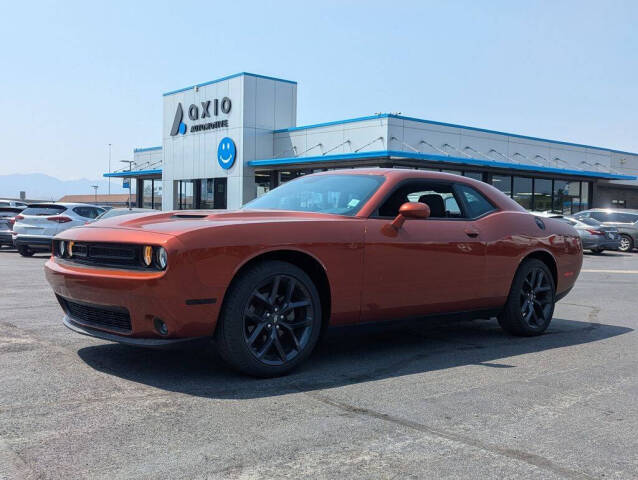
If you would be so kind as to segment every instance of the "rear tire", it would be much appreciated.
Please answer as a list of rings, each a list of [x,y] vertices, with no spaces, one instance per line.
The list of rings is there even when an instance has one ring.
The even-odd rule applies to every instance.
[[[620,240],[619,248],[618,249],[622,252],[630,252],[632,251],[634,247],[634,243],[632,237],[628,235],[622,234]]]
[[[308,357],[317,343],[322,326],[320,298],[316,286],[304,271],[292,264],[281,261],[264,261],[251,267],[234,280],[226,296],[215,336],[215,341],[221,357],[233,368],[243,373],[258,377],[274,377],[288,373]]]
[[[17,247],[17,249],[20,255],[24,257],[29,257],[33,256],[35,252],[27,246],[26,246],[21,245]]]
[[[521,264],[515,275],[505,307],[498,317],[499,324],[508,333],[519,336],[533,336],[542,334],[548,327],[552,319],[555,302],[555,286],[553,277],[545,263],[536,259],[528,259]]]

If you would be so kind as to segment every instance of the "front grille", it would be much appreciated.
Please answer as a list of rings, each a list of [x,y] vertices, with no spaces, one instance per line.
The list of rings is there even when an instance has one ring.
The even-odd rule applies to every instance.
[[[131,324],[129,311],[122,307],[101,306],[85,303],[81,303],[58,296],[58,300],[67,314],[74,320],[84,325],[91,327],[103,328],[124,333],[131,333]]]
[[[62,258],[66,261],[87,265],[122,268],[129,269],[152,270],[159,270],[156,259],[155,250],[153,248],[153,260],[150,266],[145,266],[142,259],[143,255],[143,245],[111,243],[96,243],[74,242],[72,248],[72,256],[68,257],[68,250]],[[60,256],[59,241],[56,240],[56,246],[55,250],[56,256]]]

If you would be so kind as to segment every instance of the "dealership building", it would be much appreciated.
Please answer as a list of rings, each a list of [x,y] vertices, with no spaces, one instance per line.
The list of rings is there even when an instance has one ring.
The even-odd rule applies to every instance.
[[[490,183],[529,209],[540,211],[552,210],[569,213],[592,207],[638,208],[638,154],[605,148],[526,136],[391,114],[380,114],[302,126],[297,125],[297,82],[248,73],[234,75],[165,93],[163,99],[162,146],[134,149],[131,170],[106,173],[104,177],[117,177],[134,183],[138,206],[160,209],[234,209],[286,181],[312,172],[355,167],[386,167],[434,170],[460,174]]]

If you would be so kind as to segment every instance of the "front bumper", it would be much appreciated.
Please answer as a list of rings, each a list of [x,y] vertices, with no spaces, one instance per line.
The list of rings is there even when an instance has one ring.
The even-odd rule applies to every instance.
[[[66,327],[75,332],[80,334],[127,345],[150,348],[163,349],[178,347],[188,344],[209,341],[211,337],[205,337],[177,338],[173,339],[155,338],[137,338],[114,334],[106,331],[90,328],[75,322],[69,315],[65,315],[63,322]]]
[[[45,275],[56,295],[68,300],[104,308],[114,307],[127,310],[130,321],[130,330],[123,332],[101,325],[87,324],[78,320],[73,324],[91,332],[97,331],[113,336],[105,339],[132,344],[147,344],[146,340],[161,340],[160,344],[172,340],[191,339],[195,337],[210,337],[214,332],[224,289],[204,285],[192,279],[192,267],[187,264],[169,266],[169,270],[158,272],[142,272],[122,269],[91,267],[73,264],[52,256],[45,265]],[[155,330],[154,321],[158,317],[168,326],[168,335],[162,336]],[[195,299],[208,299],[207,303],[196,303]],[[69,317],[69,313],[65,308],[65,314]]]
[[[45,236],[38,236],[18,234],[13,236],[13,245],[16,247],[22,246],[26,246],[36,250],[51,251],[52,242],[53,238]]]

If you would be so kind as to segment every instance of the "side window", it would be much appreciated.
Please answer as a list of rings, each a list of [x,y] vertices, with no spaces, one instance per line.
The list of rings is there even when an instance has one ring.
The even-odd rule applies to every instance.
[[[415,181],[399,186],[395,191],[384,203],[379,209],[379,216],[392,218],[396,216],[402,204],[409,202],[420,202],[428,205],[430,209],[430,218],[464,218],[453,190],[452,184],[423,181]]]
[[[595,219],[599,221],[603,222],[607,221],[607,215],[605,212],[597,211],[595,212],[591,212],[590,216]]]
[[[93,218],[95,217],[91,215],[94,209],[90,207],[76,207],[72,210],[80,216],[86,218]]]
[[[627,213],[611,213],[609,216],[609,220],[607,220],[613,222],[626,223],[631,223],[635,222],[638,218],[634,215]]]
[[[495,207],[480,193],[473,188],[466,185],[460,185],[459,183],[458,188],[467,205],[469,217],[476,218],[495,210]]]

